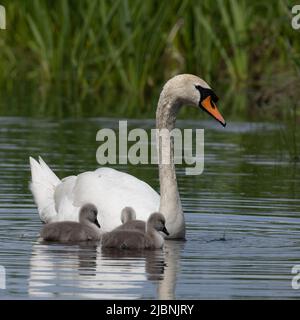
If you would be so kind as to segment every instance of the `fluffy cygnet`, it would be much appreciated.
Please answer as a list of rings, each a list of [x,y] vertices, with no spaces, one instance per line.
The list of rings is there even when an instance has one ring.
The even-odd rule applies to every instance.
[[[40,234],[43,239],[47,241],[73,242],[95,240],[93,241],[100,240],[102,233],[97,218],[97,208],[92,204],[86,204],[80,209],[79,216],[79,222],[69,221],[56,222],[47,224],[44,226]]]
[[[165,217],[160,213],[156,212],[151,214],[147,221],[146,226],[146,232],[143,232],[136,229],[119,229],[117,228],[112,231],[107,233],[102,236],[102,248],[107,248],[130,249],[132,250],[137,249],[159,249],[163,247],[164,243],[164,239],[160,232],[161,231],[168,235],[169,234],[165,226]]]
[[[121,225],[113,230],[138,230],[142,232],[145,232],[146,230],[146,225],[145,221],[140,220],[136,220],[136,213],[134,209],[130,207],[126,207],[122,210],[121,215],[121,217],[122,225]]]

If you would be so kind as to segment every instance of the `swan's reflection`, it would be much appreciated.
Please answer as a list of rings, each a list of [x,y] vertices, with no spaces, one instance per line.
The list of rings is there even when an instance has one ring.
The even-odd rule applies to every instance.
[[[175,299],[176,297],[175,291],[176,287],[176,277],[178,270],[179,272],[180,265],[181,253],[185,246],[185,242],[181,241],[177,241],[171,240],[173,241],[165,241],[164,254],[164,259],[165,265],[163,278],[159,281],[157,289],[157,299]]]
[[[163,299],[171,299],[175,298],[176,273],[178,269],[178,263],[180,259],[180,253],[184,242],[166,241],[164,250],[143,250],[139,251],[103,249],[98,243],[84,243],[77,245],[37,243],[33,245],[30,263],[30,270],[28,292],[30,296],[45,298],[86,298],[109,299],[134,299],[148,297]],[[157,295],[148,292],[152,286],[157,286]]]

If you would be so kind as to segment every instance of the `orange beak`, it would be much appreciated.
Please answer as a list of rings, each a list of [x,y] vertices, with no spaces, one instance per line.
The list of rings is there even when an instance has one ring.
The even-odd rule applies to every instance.
[[[207,112],[223,125],[225,128],[226,124],[226,123],[224,119],[218,110],[216,105],[215,104],[211,99],[211,96],[207,96],[201,103],[201,105],[204,109]]]

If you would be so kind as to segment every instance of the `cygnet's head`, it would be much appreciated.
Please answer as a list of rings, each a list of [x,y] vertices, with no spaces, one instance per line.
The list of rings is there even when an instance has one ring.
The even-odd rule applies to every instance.
[[[122,209],[121,214],[121,221],[123,224],[129,221],[136,220],[136,214],[135,210],[131,207],[126,207]]]
[[[100,225],[97,219],[97,215],[98,211],[95,205],[89,203],[82,206],[79,213],[79,220],[81,223],[84,222],[88,221],[96,225],[96,226],[100,228]]]
[[[165,84],[162,92],[161,97],[179,105],[188,105],[200,108],[212,116],[224,126],[227,124],[224,119],[218,110],[216,103],[218,101],[218,97],[206,82],[202,79],[194,75],[190,74],[181,74],[173,77]]]
[[[169,233],[167,229],[166,230],[165,222],[165,218],[162,213],[157,212],[153,212],[149,217],[147,222],[147,226],[150,226],[154,228],[155,230],[160,231],[161,231],[167,235],[169,235]]]

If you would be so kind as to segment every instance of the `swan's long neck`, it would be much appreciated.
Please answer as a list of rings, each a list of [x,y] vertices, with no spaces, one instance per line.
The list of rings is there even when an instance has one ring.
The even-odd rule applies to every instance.
[[[169,160],[167,164],[162,163],[159,160],[159,169],[160,191],[161,196],[160,205],[160,212],[166,217],[166,226],[170,234],[170,238],[185,238],[185,224],[183,212],[177,184],[176,174],[174,162],[174,144],[173,139],[168,139],[167,142],[161,139],[157,142],[159,155],[162,155],[163,151],[169,148],[170,152],[169,156]],[[156,116],[156,127],[161,133],[161,129],[166,129],[170,131],[175,128],[176,117],[177,113],[181,106],[181,103],[171,99],[162,91],[158,104]]]

